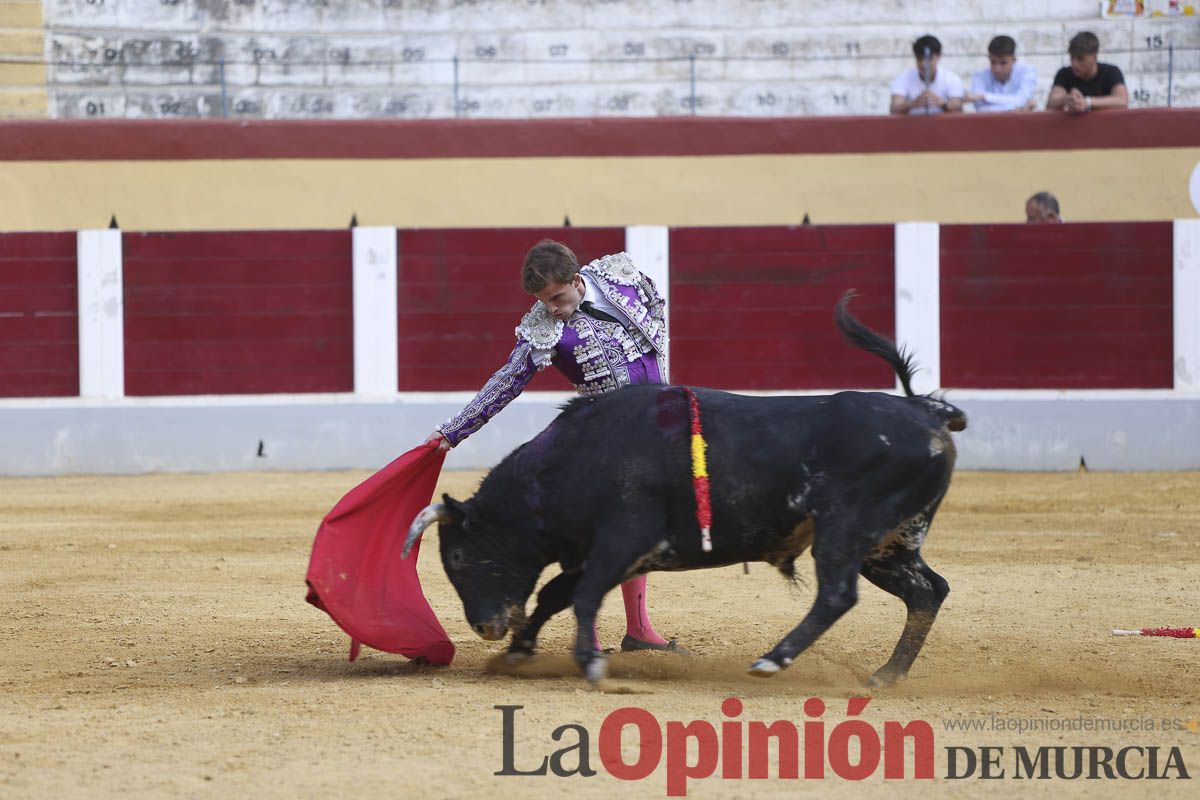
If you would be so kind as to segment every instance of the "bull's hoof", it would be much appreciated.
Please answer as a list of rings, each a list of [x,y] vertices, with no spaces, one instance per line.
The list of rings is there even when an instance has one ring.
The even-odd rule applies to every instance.
[[[904,681],[907,677],[907,673],[900,673],[889,670],[885,667],[877,671],[865,684],[869,688],[885,688],[890,686],[897,682]]]
[[[516,650],[510,650],[505,653],[505,661],[509,664],[514,664],[521,663],[533,657],[533,651],[526,649],[518,649]]]
[[[588,663],[585,670],[585,674],[587,679],[590,684],[595,685],[599,683],[607,677],[607,660],[604,658],[593,658]]]
[[[781,671],[782,667],[775,662],[764,657],[757,660],[748,670],[748,674],[757,677],[767,678],[773,676]]]

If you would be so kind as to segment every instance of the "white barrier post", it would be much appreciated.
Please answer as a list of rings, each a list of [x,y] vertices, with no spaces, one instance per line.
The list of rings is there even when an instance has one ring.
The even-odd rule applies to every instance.
[[[625,250],[632,260],[635,266],[652,280],[666,303],[667,352],[663,354],[669,370],[670,358],[670,272],[669,249],[669,228],[665,226],[628,226],[626,229]],[[669,375],[661,375],[663,381],[669,381]]]
[[[124,396],[124,357],[122,239],[119,229],[81,230],[77,234],[77,277],[80,397],[119,398]]]
[[[397,230],[393,227],[354,227],[353,232],[353,284],[354,392],[363,395],[388,395],[398,391],[397,279]]]
[[[940,227],[937,223],[919,222],[904,222],[895,225],[895,309],[896,343],[915,355],[920,367],[912,381],[914,392],[925,393],[941,388],[940,363]]]
[[[1173,359],[1174,389],[1179,390],[1200,391],[1200,220],[1174,220],[1173,235],[1173,344]]]

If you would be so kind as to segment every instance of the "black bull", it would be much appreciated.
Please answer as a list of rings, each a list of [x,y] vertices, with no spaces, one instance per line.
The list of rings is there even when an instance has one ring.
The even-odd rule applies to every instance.
[[[816,600],[801,622],[750,667],[751,674],[767,677],[786,667],[856,603],[858,575],[905,601],[907,621],[890,660],[871,677],[870,685],[887,685],[906,676],[948,591],[948,583],[925,563],[919,550],[951,479],[956,451],[949,432],[965,428],[965,415],[952,405],[911,392],[912,359],[848,314],[847,298],[837,305],[837,325],[849,342],[887,360],[898,376],[907,396],[852,391],[824,396],[750,397],[696,388],[706,443],[712,506],[712,550],[702,550],[693,483],[688,400],[682,388],[640,384],[597,397],[574,399],[542,433],[513,452],[486,477],[473,499],[431,505],[412,523],[404,553],[427,526],[438,520],[442,562],[474,630],[484,639],[502,639],[511,623],[515,630],[509,653],[516,657],[532,653],[541,627],[553,614],[573,605],[577,619],[575,659],[591,681],[605,675],[605,658],[593,651],[592,628],[603,597],[620,583],[640,573],[720,567],[746,561],[765,561],[792,578],[795,559],[811,546],[817,582]],[[544,568],[557,561],[564,570],[541,589],[533,615],[525,619],[524,606]]]

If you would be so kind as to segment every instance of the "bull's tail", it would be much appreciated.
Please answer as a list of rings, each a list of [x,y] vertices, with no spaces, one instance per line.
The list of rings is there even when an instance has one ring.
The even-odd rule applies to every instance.
[[[869,328],[850,314],[848,306],[855,293],[851,290],[845,293],[836,306],[836,324],[845,339],[854,346],[881,357],[893,368],[907,397],[915,397],[911,384],[911,379],[918,366],[912,354],[897,346],[893,341]],[[967,421],[965,413],[935,395],[926,399],[929,410],[941,417],[950,431],[960,431],[966,428]]]
[[[917,364],[912,354],[897,348],[896,344],[886,337],[874,331],[852,316],[848,308],[850,300],[855,296],[855,292],[851,290],[845,293],[837,304],[835,315],[837,327],[848,342],[858,348],[881,357],[893,368],[907,396],[912,397],[916,395],[911,387],[911,379],[917,368]]]

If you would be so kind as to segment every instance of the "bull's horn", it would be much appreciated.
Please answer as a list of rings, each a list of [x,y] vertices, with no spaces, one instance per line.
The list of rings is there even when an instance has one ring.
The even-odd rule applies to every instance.
[[[448,522],[452,520],[446,505],[440,504],[432,504],[421,511],[416,517],[410,527],[407,536],[402,552],[402,558],[407,558],[412,547],[423,532],[427,528],[435,522]]]

